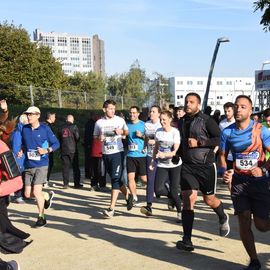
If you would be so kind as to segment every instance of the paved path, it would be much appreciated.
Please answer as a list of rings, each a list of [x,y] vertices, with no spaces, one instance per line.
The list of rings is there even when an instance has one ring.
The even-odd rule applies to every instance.
[[[140,213],[139,208],[135,208],[128,212],[123,197],[119,201],[114,219],[104,219],[100,212],[109,205],[110,193],[90,192],[88,182],[82,190],[73,189],[63,190],[59,174],[53,174],[53,181],[58,185],[53,189],[56,194],[53,206],[45,213],[49,224],[45,227],[38,229],[30,228],[36,220],[36,207],[34,203],[30,203],[23,205],[11,204],[9,208],[10,217],[18,227],[30,233],[34,242],[19,255],[1,255],[2,259],[9,260],[14,259],[20,262],[22,270],[56,270],[77,269],[81,270],[102,269],[152,270],[165,269],[221,270],[242,269],[248,262],[248,258],[239,239],[237,222],[232,210],[227,211],[230,215],[232,232],[228,238],[222,238],[218,236],[218,227],[217,218],[211,209],[205,206],[200,196],[197,203],[193,242],[196,250],[192,253],[176,250],[175,245],[182,235],[182,226],[176,223],[176,212],[168,212],[165,198],[158,199],[153,208],[154,217],[149,218],[143,217]],[[270,269],[270,233],[264,234],[256,232],[257,248],[264,269]],[[225,185],[219,185],[218,192],[227,209],[231,203]],[[142,202],[145,198],[145,189],[139,189],[139,198]]]

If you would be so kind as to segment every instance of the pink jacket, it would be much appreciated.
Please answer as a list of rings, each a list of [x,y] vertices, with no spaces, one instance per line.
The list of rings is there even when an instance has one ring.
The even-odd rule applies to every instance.
[[[4,179],[8,179],[8,175],[6,171],[4,169],[1,163],[2,163],[0,158],[0,197],[2,197],[10,194],[16,191],[21,189],[23,185],[21,176],[16,177],[12,179],[5,181],[1,181]],[[0,141],[0,154],[5,152],[9,150],[8,146],[1,140]]]

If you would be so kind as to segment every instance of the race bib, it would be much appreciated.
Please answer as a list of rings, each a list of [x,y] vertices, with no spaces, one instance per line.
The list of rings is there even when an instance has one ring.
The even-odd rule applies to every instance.
[[[245,154],[237,153],[236,156],[236,168],[240,170],[249,170],[253,167],[257,167],[258,166],[258,162],[259,154],[258,152],[251,152],[253,153]]]
[[[30,150],[27,152],[27,156],[29,160],[35,160],[39,161],[41,158],[41,157],[37,150]]]
[[[138,149],[138,145],[134,143],[133,143],[129,145],[128,146],[128,150],[131,151],[137,151]]]
[[[107,153],[114,152],[116,149],[117,151],[117,144],[114,142],[109,142],[105,144],[104,145],[105,150]]]
[[[163,164],[170,164],[171,158],[162,158],[164,159],[159,158],[159,162]],[[171,150],[172,149],[168,148],[159,147],[159,151],[162,152],[171,152]]]

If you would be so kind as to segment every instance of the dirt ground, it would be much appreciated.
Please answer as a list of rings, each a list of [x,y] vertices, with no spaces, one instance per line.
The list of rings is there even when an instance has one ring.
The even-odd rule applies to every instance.
[[[177,241],[181,239],[182,231],[182,226],[176,223],[176,212],[168,211],[166,198],[155,199],[153,207],[153,217],[147,218],[142,215],[138,206],[130,211],[126,210],[124,197],[120,196],[117,206],[114,219],[104,219],[101,211],[109,206],[110,193],[89,191],[89,183],[85,183],[84,188],[80,190],[71,188],[66,190],[62,190],[61,175],[55,174],[52,182],[56,183],[56,187],[51,189],[56,193],[53,205],[46,213],[48,223],[46,227],[36,229],[31,227],[37,219],[37,209],[34,202],[21,205],[11,203],[9,207],[10,218],[16,226],[31,234],[30,238],[35,241],[20,254],[12,255],[1,255],[2,260],[18,260],[22,270],[55,270],[78,269],[82,270],[99,269],[112,269],[145,270],[171,269],[216,270],[241,269],[248,264],[248,257],[239,238],[237,220],[230,208],[231,204],[228,192],[223,184],[219,184],[217,193],[224,203],[227,212],[230,216],[231,232],[228,238],[221,238],[218,234],[218,223],[217,218],[213,211],[204,205],[201,197],[199,197],[196,206],[193,236],[194,252],[190,253],[178,250],[175,246]],[[270,269],[270,233],[260,233],[254,229],[258,253],[264,269]],[[139,188],[138,192],[140,201],[145,202],[145,188]]]

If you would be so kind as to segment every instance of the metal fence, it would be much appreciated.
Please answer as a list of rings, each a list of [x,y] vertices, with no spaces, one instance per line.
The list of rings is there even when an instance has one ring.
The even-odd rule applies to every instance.
[[[4,87],[0,84],[1,98],[6,98],[10,102],[17,104],[34,105],[42,107],[59,108],[87,109],[98,109],[102,108],[103,102],[108,99],[113,99],[117,104],[117,110],[123,110],[128,109],[130,106],[135,105],[141,107],[147,106],[147,102],[135,97],[115,96],[111,96],[107,94],[101,93],[90,94],[89,92],[56,89],[52,89],[37,87],[29,86],[29,87],[14,85],[4,85]]]

